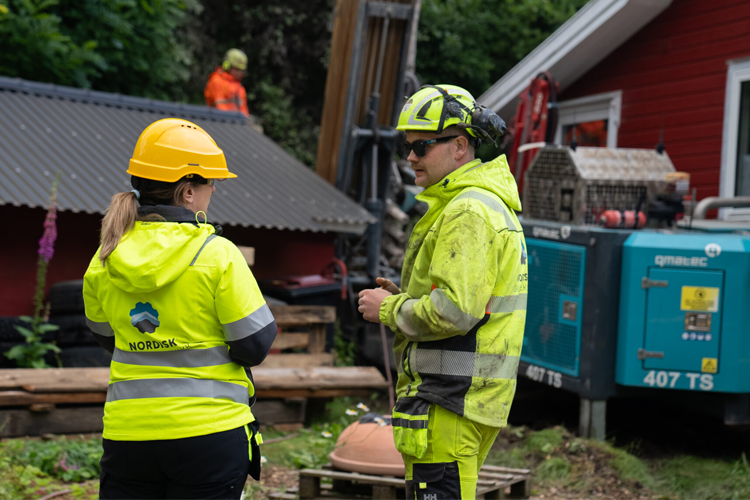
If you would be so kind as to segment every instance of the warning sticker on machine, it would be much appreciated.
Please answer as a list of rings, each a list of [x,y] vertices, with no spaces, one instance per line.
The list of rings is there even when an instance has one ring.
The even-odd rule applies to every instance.
[[[701,371],[705,373],[717,373],[718,366],[718,362],[717,358],[702,358],[702,366]]]
[[[719,294],[720,289],[715,287],[699,287],[683,286],[681,294],[681,310],[697,311],[714,312],[718,312]]]

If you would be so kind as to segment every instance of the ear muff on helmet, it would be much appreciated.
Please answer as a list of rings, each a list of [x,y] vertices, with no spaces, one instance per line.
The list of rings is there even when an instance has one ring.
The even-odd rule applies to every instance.
[[[507,131],[507,127],[503,119],[487,107],[474,102],[474,108],[470,109],[453,96],[440,87],[432,85],[426,85],[421,88],[436,88],[443,97],[443,109],[436,134],[442,133],[446,119],[450,117],[460,118],[461,122],[458,126],[475,133],[469,135],[475,136],[470,141],[475,148],[481,147],[482,139],[488,140],[498,147],[496,139],[504,136]]]
[[[230,61],[228,60],[224,60],[222,63],[222,69],[225,71],[229,71],[231,68],[232,67]]]

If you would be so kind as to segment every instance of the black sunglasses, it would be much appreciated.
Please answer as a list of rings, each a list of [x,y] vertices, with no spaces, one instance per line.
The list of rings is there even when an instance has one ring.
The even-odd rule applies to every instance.
[[[443,142],[459,137],[458,135],[453,135],[434,139],[425,141],[423,140],[417,140],[412,143],[408,142],[404,142],[403,147],[404,154],[403,159],[408,158],[412,150],[419,157],[424,157],[426,154],[426,146],[431,144]]]

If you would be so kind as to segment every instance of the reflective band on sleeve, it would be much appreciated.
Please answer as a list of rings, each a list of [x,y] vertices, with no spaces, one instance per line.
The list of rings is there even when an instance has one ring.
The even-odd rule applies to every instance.
[[[108,388],[106,402],[111,402],[132,399],[155,398],[187,397],[221,399],[228,399],[237,403],[248,404],[249,399],[247,386],[212,380],[181,378],[162,378],[160,379],[141,379],[120,381],[110,384]]]
[[[396,321],[398,327],[405,335],[415,337],[419,334],[418,333],[413,326],[413,306],[420,299],[408,299],[403,302],[398,311]]]
[[[443,317],[452,323],[455,327],[464,332],[470,331],[482,318],[476,318],[469,314],[463,311],[449,299],[441,288],[436,288],[430,293],[430,298],[438,311]]]
[[[222,327],[225,337],[229,341],[234,341],[243,339],[260,331],[275,320],[267,304],[264,304],[255,311],[244,318],[231,323],[223,324]]]
[[[392,418],[392,427],[398,427],[414,429],[428,429],[428,420],[412,420],[401,418]]]
[[[479,353],[460,351],[417,349],[414,356],[417,370],[420,374],[429,374],[453,376],[476,377],[495,379],[515,379],[519,360],[518,356]]]
[[[217,237],[217,235],[216,234],[212,234],[207,237],[207,238],[193,259],[190,264],[190,266],[193,266],[196,261],[201,253],[204,247],[213,239]]]
[[[121,350],[116,348],[113,354],[112,361],[125,364],[148,366],[156,366],[180,368],[191,368],[213,366],[225,364],[233,362],[228,353],[228,347],[224,345],[206,349],[190,349],[167,351],[133,352]]]
[[[493,313],[511,313],[517,310],[526,310],[527,306],[527,294],[518,294],[516,295],[511,295],[502,297],[500,296],[493,296],[490,298],[488,312]]]
[[[511,231],[516,231],[518,230],[513,219],[504,204],[489,196],[479,192],[471,191],[467,191],[455,197],[454,200],[465,199],[465,198],[474,199],[481,202],[494,211],[502,214],[505,218],[506,224]]]
[[[108,337],[112,337],[115,335],[113,330],[111,326],[108,322],[95,322],[86,317],[86,323],[90,330],[96,334],[101,336]]]

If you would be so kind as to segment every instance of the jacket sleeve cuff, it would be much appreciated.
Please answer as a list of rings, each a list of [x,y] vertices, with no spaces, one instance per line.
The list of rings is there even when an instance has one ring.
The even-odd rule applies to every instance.
[[[379,311],[379,318],[382,323],[390,328],[394,332],[399,331],[396,322],[398,308],[403,301],[402,299],[406,298],[406,294],[398,294],[396,295],[391,295],[385,298],[381,304]]]

